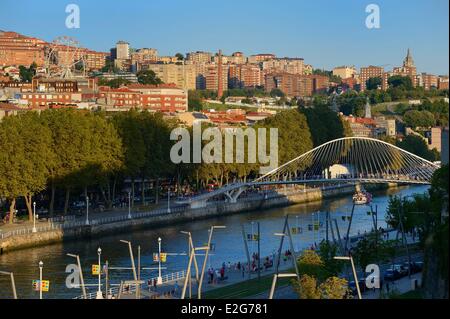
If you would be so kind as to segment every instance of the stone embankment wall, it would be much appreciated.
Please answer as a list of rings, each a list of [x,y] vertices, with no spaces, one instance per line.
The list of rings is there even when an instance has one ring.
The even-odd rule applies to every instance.
[[[187,209],[181,212],[176,212],[168,214],[137,219],[126,220],[118,222],[78,227],[74,229],[56,230],[45,232],[32,233],[19,236],[14,236],[0,240],[0,254],[8,251],[39,246],[69,240],[89,238],[93,236],[99,236],[122,232],[126,232],[146,228],[153,228],[170,224],[180,223],[209,218],[277,207],[282,207],[297,204],[318,201],[323,199],[353,194],[355,187],[354,185],[343,185],[325,189],[311,189],[305,192],[297,187],[290,187],[280,188],[277,193],[272,193],[265,199],[261,197],[248,198],[244,198],[236,203],[229,203],[219,202],[200,209]]]

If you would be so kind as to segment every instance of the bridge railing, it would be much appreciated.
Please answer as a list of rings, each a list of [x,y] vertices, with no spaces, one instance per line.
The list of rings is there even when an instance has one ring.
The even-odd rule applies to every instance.
[[[185,278],[186,276],[186,270],[182,270],[177,272],[166,274],[162,276],[162,285],[168,284]],[[108,291],[109,297],[118,296],[120,291],[120,284],[114,284]],[[136,285],[123,285],[122,288],[122,293],[126,292],[127,293],[136,293]],[[96,292],[88,293],[86,295],[86,299],[96,299],[97,295],[97,290]],[[158,279],[158,277],[153,277],[149,279],[148,278],[148,282],[152,282]],[[73,298],[76,299],[84,299],[83,295]]]

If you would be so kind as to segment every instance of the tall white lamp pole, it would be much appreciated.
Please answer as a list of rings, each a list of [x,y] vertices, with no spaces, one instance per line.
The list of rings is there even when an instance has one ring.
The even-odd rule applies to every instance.
[[[86,196],[86,225],[89,225],[89,198],[90,197]]]
[[[131,219],[131,193],[132,192],[128,191],[128,201],[129,199],[128,208],[128,218]]]
[[[37,232],[36,225],[36,202],[33,202],[33,227],[32,232],[35,233]]]
[[[158,260],[159,264],[158,269],[158,273],[157,284],[160,285],[162,284],[161,264],[161,244],[162,240],[159,236],[158,241]]]
[[[100,247],[99,247],[97,251],[98,255],[98,289],[96,299],[103,299],[103,297],[101,287],[101,253],[102,251]]]
[[[168,189],[168,206],[167,213],[171,213],[170,204],[170,189]]]
[[[40,260],[39,265],[40,278],[39,281],[39,291],[40,299],[42,299],[42,280],[43,266],[43,262],[41,261]]]

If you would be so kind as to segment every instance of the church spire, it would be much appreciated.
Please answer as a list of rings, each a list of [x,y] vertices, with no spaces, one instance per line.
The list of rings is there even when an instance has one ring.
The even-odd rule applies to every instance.
[[[411,53],[410,48],[408,48],[407,53],[407,55],[405,59],[403,64],[405,68],[406,67],[414,67],[414,63]]]

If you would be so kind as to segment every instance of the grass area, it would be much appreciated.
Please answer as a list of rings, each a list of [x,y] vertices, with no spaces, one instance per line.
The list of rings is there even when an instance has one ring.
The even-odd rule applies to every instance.
[[[376,104],[372,106],[372,114],[375,115],[388,115],[392,114],[387,110],[387,105],[382,103],[380,104]]]
[[[260,294],[265,292],[269,292],[273,279],[273,275],[268,275],[266,276],[262,276],[259,281],[258,278],[252,279],[223,287],[211,290],[204,293],[204,298],[209,299],[239,299],[249,297]],[[277,284],[277,288],[283,287],[289,285],[291,279],[287,278],[279,278]]]
[[[225,111],[231,109],[242,109],[248,111],[246,110],[251,110],[251,108],[243,106],[232,105],[228,104],[224,104],[220,102],[216,103],[205,102],[204,105],[203,109],[206,110],[213,109],[217,111]]]

